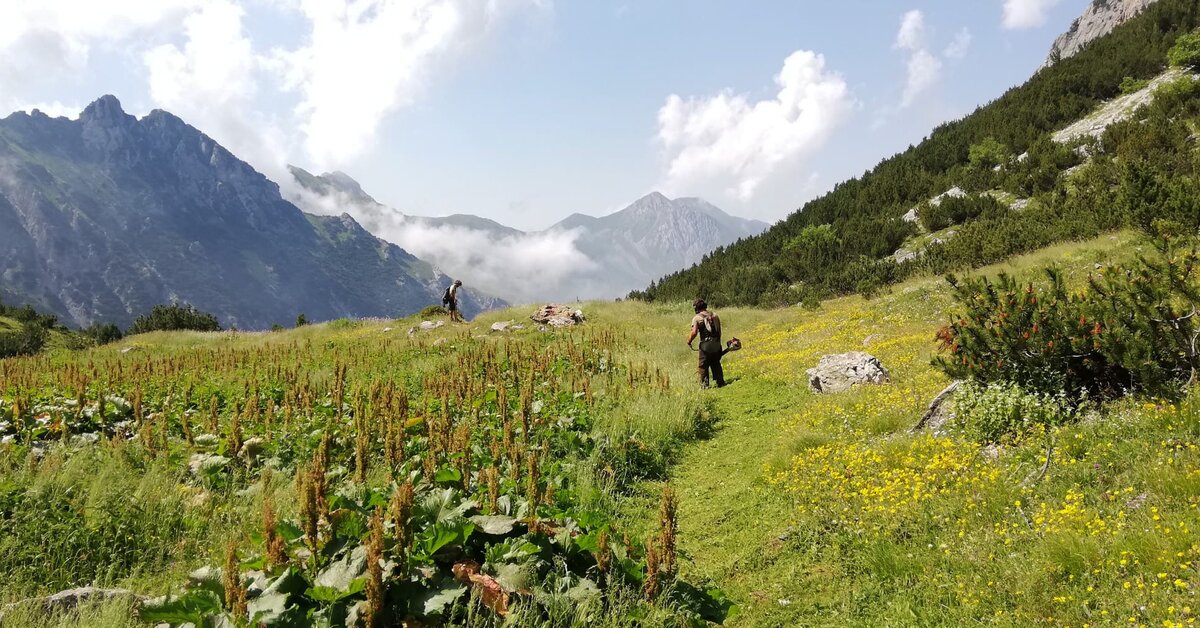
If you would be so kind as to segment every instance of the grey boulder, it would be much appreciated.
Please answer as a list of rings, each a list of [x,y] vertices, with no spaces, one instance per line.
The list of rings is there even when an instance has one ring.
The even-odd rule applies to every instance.
[[[865,352],[851,352],[849,353],[823,356],[817,366],[807,370],[810,389],[816,393],[836,393],[848,391],[856,385],[872,385],[890,383],[890,378],[888,372],[877,358]]]

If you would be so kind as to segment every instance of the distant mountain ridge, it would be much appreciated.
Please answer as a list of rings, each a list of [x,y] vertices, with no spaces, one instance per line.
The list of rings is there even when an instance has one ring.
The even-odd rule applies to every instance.
[[[604,272],[618,277],[635,288],[665,274],[695,264],[718,247],[761,233],[770,226],[765,223],[731,216],[703,199],[695,198],[670,199],[658,192],[652,192],[619,211],[602,217],[573,214],[549,229],[577,230],[581,233],[577,243],[581,251],[595,260],[602,260]],[[615,292],[608,296],[623,296],[633,287]]]
[[[217,315],[223,324],[246,329],[264,329],[273,324],[290,324],[301,311],[314,321],[345,317],[402,316],[439,301],[445,276],[402,249],[372,236],[348,215],[310,216],[281,197],[278,186],[195,128],[168,112],[155,110],[140,120],[125,113],[116,97],[104,96],[87,107],[76,121],[18,112],[0,120],[0,298],[11,303],[28,302],[79,326],[98,321],[126,324],[158,303],[182,300]],[[463,307],[470,313],[499,302],[469,295]]]
[[[350,211],[372,232],[387,239],[389,230],[404,229],[406,225],[448,230],[464,230],[481,233],[493,241],[534,241],[541,236],[562,233],[573,234],[573,246],[592,263],[566,275],[559,285],[546,286],[545,298],[610,298],[622,296],[664,274],[695,264],[717,248],[760,233],[769,228],[766,223],[736,217],[699,198],[670,199],[658,192],[652,192],[619,211],[600,217],[576,213],[544,230],[527,232],[511,228],[486,218],[465,214],[437,217],[411,216],[381,204],[363,190],[359,183],[343,173],[335,172],[315,175],[292,165],[292,174],[302,188],[316,197],[299,197],[294,200],[311,210],[325,212]],[[417,253],[455,276],[472,275],[472,268],[432,250]]]

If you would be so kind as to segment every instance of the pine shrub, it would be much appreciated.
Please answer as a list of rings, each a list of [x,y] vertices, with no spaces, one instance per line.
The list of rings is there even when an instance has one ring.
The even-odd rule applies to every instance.
[[[179,331],[183,330],[200,331],[222,331],[217,319],[213,314],[199,310],[188,304],[156,305],[150,313],[138,317],[127,334],[133,335],[155,331]]]
[[[1173,399],[1180,396],[1200,365],[1197,349],[1200,326],[1196,316],[1200,298],[1197,265],[1200,261],[1195,240],[1162,239],[1154,257],[1140,255],[1130,267],[1112,266],[1099,269],[1082,290],[1070,290],[1060,270],[1046,269],[1046,285],[1022,284],[1002,273],[995,281],[983,278],[960,281],[950,276],[959,312],[938,334],[944,352],[934,360],[949,376],[973,380],[985,385],[1001,382],[1017,383],[1030,392],[1054,395],[1062,392],[1075,402],[1085,398],[1108,399],[1135,392]]]

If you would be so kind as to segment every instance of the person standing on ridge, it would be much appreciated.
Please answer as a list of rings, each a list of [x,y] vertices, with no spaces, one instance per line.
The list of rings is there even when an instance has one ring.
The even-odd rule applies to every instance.
[[[460,313],[458,307],[458,297],[457,293],[462,284],[462,280],[455,280],[446,290],[443,296],[443,304],[448,310],[451,322],[465,322]]]
[[[712,379],[717,387],[725,387],[725,383],[721,361],[724,354],[721,342],[721,323],[719,317],[708,309],[707,303],[702,299],[697,299],[693,304],[696,314],[692,321],[690,333],[687,339],[687,343],[690,349],[698,335],[700,339],[698,358],[698,367],[701,387],[709,389],[710,381],[710,370]]]

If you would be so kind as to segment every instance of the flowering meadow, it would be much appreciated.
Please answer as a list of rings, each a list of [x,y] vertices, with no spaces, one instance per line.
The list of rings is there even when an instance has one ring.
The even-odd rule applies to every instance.
[[[952,306],[950,286],[936,279],[907,283],[871,301],[855,297],[826,302],[815,311],[790,310],[762,320],[741,336],[748,349],[726,368],[741,375],[746,387],[714,401],[723,430],[680,464],[682,549],[697,556],[694,570],[721,583],[742,607],[736,621],[748,625],[912,625],[1183,626],[1195,624],[1200,603],[1200,393],[1174,404],[1138,396],[1082,407],[1077,414],[1050,426],[1032,423],[996,443],[981,440],[956,419],[935,431],[914,429],[932,399],[952,381],[931,363],[939,350],[935,335]],[[827,353],[869,351],[889,370],[891,384],[859,387],[840,396],[809,393],[805,371]],[[1114,252],[1109,239],[1053,250],[1007,267],[1019,271],[1053,259],[1078,278]],[[738,503],[714,515],[721,502]],[[756,475],[737,481],[734,470]],[[727,461],[733,455],[755,463]]]

